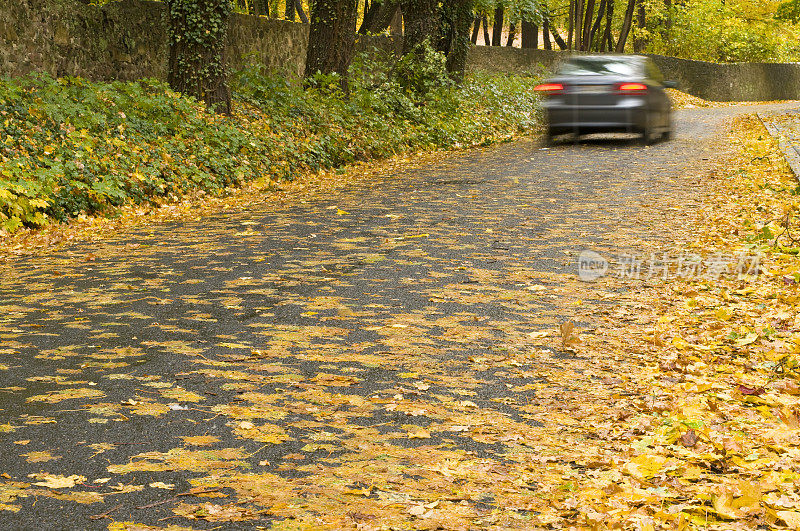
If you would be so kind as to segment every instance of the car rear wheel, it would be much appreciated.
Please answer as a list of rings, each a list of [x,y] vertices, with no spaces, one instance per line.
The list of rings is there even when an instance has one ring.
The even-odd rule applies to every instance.
[[[543,142],[546,147],[551,147],[555,145],[556,144],[555,139],[555,135],[554,135],[552,130],[548,128],[545,133],[544,137]]]
[[[646,120],[645,126],[641,133],[641,137],[640,141],[642,145],[652,145],[660,139],[661,135],[656,135],[656,130],[653,124],[654,121],[651,115],[648,114]]]
[[[675,136],[675,127],[673,122],[671,118],[669,119],[668,126],[662,134],[662,140],[667,141],[673,140]]]
[[[655,141],[652,133],[652,129],[648,126],[642,130],[641,135],[639,141],[641,145],[647,146],[652,145]]]

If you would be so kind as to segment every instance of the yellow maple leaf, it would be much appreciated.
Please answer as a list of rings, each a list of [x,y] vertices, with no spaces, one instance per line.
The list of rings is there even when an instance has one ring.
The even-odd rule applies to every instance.
[[[87,478],[85,476],[77,475],[64,476],[62,475],[53,475],[46,473],[39,473],[35,474],[30,474],[29,477],[41,480],[33,484],[53,489],[66,488],[72,488],[77,484],[85,482]]]
[[[64,389],[45,394],[32,396],[26,399],[29,402],[37,402],[56,403],[67,399],[84,398],[95,398],[104,397],[105,395],[102,391],[88,388],[70,388],[68,389]]]
[[[216,443],[220,441],[220,439],[216,437],[207,435],[202,435],[200,436],[186,436],[182,437],[185,444],[196,446],[208,446]]]
[[[418,429],[413,429],[408,432],[408,439],[426,439],[431,438],[431,433],[427,430],[420,428],[416,428]]]
[[[192,392],[179,387],[167,389],[161,391],[162,396],[169,399],[181,402],[198,402],[204,400],[204,397]]]
[[[20,454],[30,463],[46,462],[49,461],[59,459],[62,457],[53,455],[48,451],[33,451],[25,454]]]
[[[776,513],[781,520],[791,529],[800,529],[800,512],[784,510],[785,511],[777,511]]]

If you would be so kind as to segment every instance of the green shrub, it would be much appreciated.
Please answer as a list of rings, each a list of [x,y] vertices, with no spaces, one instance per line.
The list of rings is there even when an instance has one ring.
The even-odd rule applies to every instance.
[[[133,83],[91,83],[78,78],[53,79],[44,75],[3,81],[0,85],[0,115],[2,119],[0,157],[0,222],[5,230],[12,230],[22,225],[42,225],[49,218],[60,220],[83,213],[93,213],[130,202],[136,203],[159,198],[175,198],[193,190],[217,191],[241,182],[240,159],[262,154],[251,134],[238,128],[232,121],[209,114],[193,100],[179,96],[160,83],[149,80]]]
[[[276,160],[285,161],[289,173],[299,169],[337,166],[359,160],[367,160],[420,149],[441,148],[489,143],[529,129],[537,123],[537,101],[532,90],[538,79],[524,76],[475,74],[468,76],[463,86],[454,86],[444,72],[444,65],[425,65],[416,60],[413,67],[403,59],[397,63],[375,50],[355,58],[349,75],[350,93],[346,98],[338,89],[338,79],[317,79],[308,90],[292,85],[261,67],[252,67],[238,74],[232,83],[236,96],[262,112],[271,133],[289,141],[281,142]],[[399,80],[406,68],[418,68],[420,82],[405,86]],[[429,54],[423,61],[437,62],[441,56],[428,48]]]
[[[350,75],[350,94],[343,95],[335,78],[321,79],[308,90],[255,66],[235,75],[232,81],[235,96],[233,117],[209,114],[201,103],[175,93],[159,81],[145,80],[134,83],[94,83],[78,78],[54,79],[45,75],[0,80],[0,230],[11,232],[23,226],[41,226],[51,220],[62,221],[83,213],[94,214],[122,205],[175,200],[191,192],[223,193],[227,188],[257,178],[290,179],[299,172],[334,167],[409,151],[488,143],[525,131],[536,123],[535,79],[517,76],[469,76],[462,87],[427,80],[424,91],[411,90],[397,81],[395,65],[372,54],[357,59]]]
[[[448,88],[453,84],[447,72],[445,56],[435,51],[427,40],[426,40],[396,62],[392,70],[392,77],[403,90],[408,97],[417,100],[425,97],[432,92]]]

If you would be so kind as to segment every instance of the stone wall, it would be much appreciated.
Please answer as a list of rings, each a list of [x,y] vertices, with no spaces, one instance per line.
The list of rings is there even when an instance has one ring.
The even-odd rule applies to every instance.
[[[78,75],[93,79],[112,80],[132,80],[144,77],[167,78],[167,38],[162,3],[143,0],[121,0],[99,7],[88,5],[76,0],[0,0],[5,2],[0,8],[0,74],[19,75],[34,71],[45,71],[55,76]],[[297,74],[302,72],[308,40],[308,27],[302,24],[234,14],[230,22],[225,58],[232,69],[237,69],[247,62],[260,62],[268,67]]]
[[[752,63],[718,64],[655,55],[651,56],[667,78],[677,80],[681,89],[691,94],[713,101],[749,101],[800,100],[800,64],[796,63],[779,64],[775,63]]]
[[[472,46],[469,52],[467,64],[468,70],[479,70],[493,72],[517,73],[524,72],[539,73],[543,71],[550,71],[568,55],[555,51],[502,47]]]
[[[167,45],[162,3],[145,0],[117,0],[103,7],[90,6],[86,0],[0,0],[0,74],[19,75],[41,70],[55,76],[75,75],[100,80],[132,80],[144,77],[166,78]],[[682,90],[709,100],[728,101],[800,99],[800,64],[716,64],[653,55],[654,59],[668,78],[679,82]],[[298,75],[303,71],[308,40],[308,25],[243,15],[232,15],[226,50],[226,60],[233,71],[254,61],[270,68]],[[564,52],[477,46],[469,50],[468,69],[495,72],[540,72],[551,69],[567,56]],[[357,45],[360,50],[375,47],[385,51],[396,51],[401,43],[386,37],[361,38]]]
[[[120,79],[127,80],[145,77],[166,77],[166,36],[161,11],[162,5],[137,0],[116,2],[104,8],[92,7],[73,0],[14,0],[4,2],[0,9],[0,72],[15,75],[36,71],[45,71],[55,76],[78,75],[95,79]]]
[[[800,100],[800,63],[748,63],[720,64],[649,54],[668,79],[677,81],[682,91],[712,101],[741,101]],[[476,46],[471,49],[468,64],[469,69],[496,72],[537,72],[554,68],[569,55],[558,51]]]
[[[144,0],[117,0],[102,7],[92,6],[80,0],[0,0],[0,74],[19,75],[41,70],[55,76],[75,75],[100,80],[131,80],[147,77],[167,79],[167,43],[163,3]],[[298,75],[303,73],[309,32],[307,24],[234,14],[230,21],[226,47],[226,62],[233,71],[249,63],[261,63],[271,69]],[[356,49],[376,48],[386,51],[397,50],[399,43],[390,38],[360,37]]]
[[[228,39],[226,45],[226,60],[232,70],[237,70],[247,64],[258,63],[266,65],[268,68],[302,75],[305,65],[305,57],[309,39],[309,29],[307,25],[289,21],[271,20],[261,17],[234,14],[229,23]]]

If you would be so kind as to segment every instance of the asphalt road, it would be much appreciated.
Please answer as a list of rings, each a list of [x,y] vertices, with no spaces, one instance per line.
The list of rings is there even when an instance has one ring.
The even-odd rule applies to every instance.
[[[622,139],[597,139],[545,149],[535,139],[445,156],[438,163],[412,168],[293,206],[268,204],[188,223],[134,230],[102,244],[76,245],[48,256],[19,259],[1,266],[0,299],[0,510],[1,529],[105,529],[112,520],[221,529],[263,526],[287,517],[322,511],[312,488],[331,489],[364,487],[352,470],[354,460],[374,461],[378,448],[388,463],[435,459],[443,451],[510,464],[508,434],[544,429],[551,405],[581,392],[578,384],[541,376],[584,361],[543,336],[568,319],[591,330],[607,284],[587,285],[576,281],[576,254],[587,248],[605,253],[638,252],[668,244],[670,208],[691,208],[699,199],[695,175],[725,150],[720,136],[726,119],[753,107],[679,111],[677,140],[644,148]],[[397,490],[427,491],[426,475],[404,472],[394,481]],[[501,500],[466,496],[476,518]],[[207,517],[203,502],[232,511]],[[177,495],[198,486],[212,491],[203,496]],[[281,505],[288,495],[304,499],[306,505]],[[172,511],[183,504],[194,519],[179,517]],[[350,513],[354,522],[380,517]],[[256,472],[261,484],[245,486]],[[344,512],[339,501],[327,510]]]

